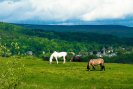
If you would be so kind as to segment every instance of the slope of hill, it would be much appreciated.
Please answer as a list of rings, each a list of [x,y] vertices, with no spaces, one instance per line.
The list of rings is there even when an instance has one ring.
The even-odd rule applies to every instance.
[[[16,24],[27,28],[38,29],[42,29],[47,31],[51,31],[64,32],[79,32],[77,31],[84,32],[92,32],[96,33],[109,34],[121,37],[133,37],[133,27],[129,27],[117,25],[39,25],[23,24]]]
[[[48,31],[41,29],[31,29],[19,26],[17,26],[13,24],[4,23],[0,23],[0,45],[3,45],[0,47],[4,47],[8,49],[11,53],[12,54],[17,54],[19,53],[24,54],[28,51],[32,51],[34,54],[35,55],[41,55],[44,50],[46,53],[56,51],[54,50],[61,51],[68,51],[79,52],[83,51],[86,52],[94,50],[99,50],[104,47],[108,47],[111,46],[116,48],[120,46],[123,47],[133,46],[133,38],[120,38],[116,36],[105,34],[101,34],[89,32],[64,32]],[[7,50],[6,51],[4,50],[5,54]],[[4,54],[0,54],[1,55],[6,55]],[[1,48],[2,50],[4,49],[2,48]],[[56,29],[58,29],[57,27]]]

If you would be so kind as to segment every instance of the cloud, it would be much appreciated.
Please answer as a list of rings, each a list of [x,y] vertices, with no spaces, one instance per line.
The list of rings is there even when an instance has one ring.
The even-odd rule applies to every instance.
[[[129,16],[133,16],[133,0],[4,0],[0,1],[0,9],[1,7],[0,14],[0,19],[1,21],[14,22],[19,22],[31,20],[44,21],[53,21],[58,22],[70,20],[74,20],[89,21],[93,21],[105,19],[124,19]]]
[[[14,1],[8,0],[6,1],[0,2],[0,9],[1,7],[0,14],[0,19],[6,21],[18,21],[24,19],[22,20],[27,19],[29,19],[29,16],[32,16],[27,14],[29,13],[32,13],[32,10],[31,12],[29,6],[28,8],[29,5],[30,4],[24,1],[18,1],[12,0]]]
[[[99,6],[95,8],[90,12],[88,12],[82,16],[83,20],[90,21],[90,20],[103,19],[121,19],[119,18],[123,19],[130,15],[133,15],[133,1],[131,0],[122,0],[124,1],[118,0],[107,0],[109,1],[105,0],[107,1],[104,0],[104,3],[99,4]]]

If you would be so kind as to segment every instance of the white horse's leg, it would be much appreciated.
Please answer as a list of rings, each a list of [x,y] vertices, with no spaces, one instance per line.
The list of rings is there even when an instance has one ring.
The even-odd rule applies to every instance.
[[[58,60],[56,56],[55,58],[58,65]]]
[[[51,62],[53,61],[49,61],[49,64],[53,63]]]
[[[65,56],[63,56],[64,61],[63,64],[66,62]]]
[[[53,62],[49,61],[49,65],[50,64]]]
[[[51,65],[53,58],[53,56],[51,56],[49,62]]]

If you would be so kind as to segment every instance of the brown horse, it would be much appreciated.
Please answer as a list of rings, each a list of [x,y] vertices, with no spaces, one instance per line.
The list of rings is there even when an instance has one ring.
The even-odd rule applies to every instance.
[[[103,69],[105,72],[104,60],[101,58],[97,58],[99,59],[92,59],[88,62],[87,67],[88,70],[90,70],[90,66],[92,66],[92,67],[95,71],[95,67],[93,66],[100,65],[102,71]]]
[[[70,61],[73,62],[81,62],[81,56],[76,56],[72,57]]]

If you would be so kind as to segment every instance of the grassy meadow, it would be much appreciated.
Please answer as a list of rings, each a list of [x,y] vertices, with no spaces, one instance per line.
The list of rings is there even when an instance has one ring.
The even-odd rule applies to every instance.
[[[0,58],[0,89],[133,89],[133,65],[131,64],[125,64],[107,63],[105,64],[106,70],[104,71],[99,71],[99,66],[97,66],[95,71],[87,71],[86,68],[86,62],[66,62],[66,64],[62,64],[62,60],[61,62],[60,60],[58,66],[54,60],[53,64],[49,64],[48,61],[44,61],[40,59],[32,57],[11,57],[9,58]]]

